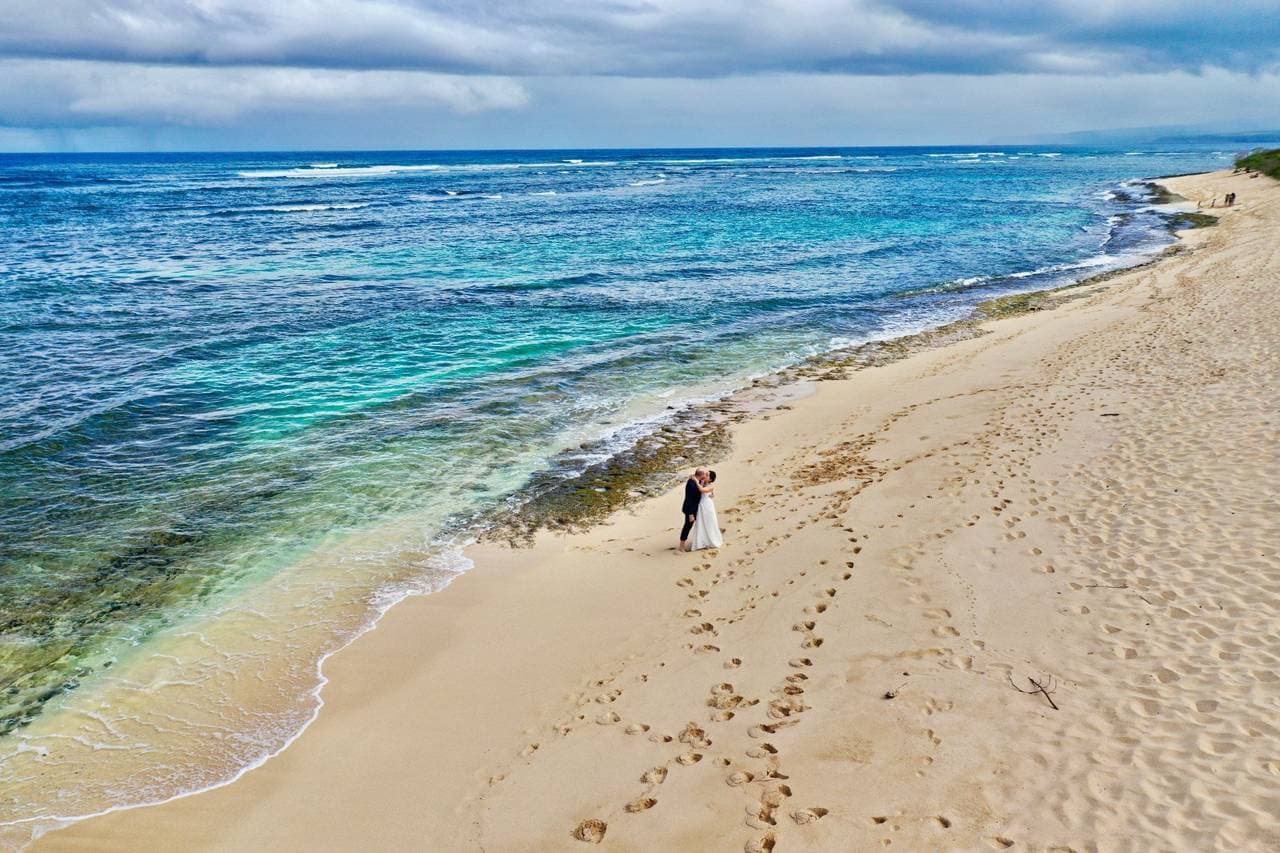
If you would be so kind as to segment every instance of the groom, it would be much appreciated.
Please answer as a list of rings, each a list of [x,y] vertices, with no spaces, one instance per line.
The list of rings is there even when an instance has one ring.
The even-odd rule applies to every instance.
[[[697,514],[702,495],[700,487],[706,485],[708,478],[708,471],[703,468],[698,468],[686,482],[682,507],[683,523],[680,534],[678,550],[682,552],[691,551],[688,539],[691,531],[696,521]]]

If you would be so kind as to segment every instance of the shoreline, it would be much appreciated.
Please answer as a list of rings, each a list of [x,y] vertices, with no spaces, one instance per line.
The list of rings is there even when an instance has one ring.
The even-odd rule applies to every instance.
[[[1132,263],[1107,269],[1064,284],[993,295],[972,305],[964,316],[900,335],[872,339],[819,352],[797,362],[750,379],[749,383],[710,399],[698,400],[673,407],[667,419],[658,414],[643,421],[650,427],[625,447],[610,449],[607,437],[558,454],[549,468],[511,497],[520,499],[514,507],[487,514],[492,518],[473,531],[477,541],[526,541],[540,529],[578,533],[637,502],[672,488],[674,481],[667,470],[671,459],[704,460],[717,458],[726,451],[729,439],[721,432],[775,406],[786,405],[786,399],[770,392],[804,393],[799,385],[845,377],[849,371],[885,365],[926,349],[943,346],[981,334],[984,323],[1028,312],[1054,308],[1071,297],[1069,291],[1099,284],[1114,277],[1146,268],[1182,250],[1177,234],[1214,225],[1217,217],[1179,212],[1161,213],[1175,242]],[[595,451],[605,457],[566,477],[566,458]],[[683,448],[668,456],[663,435],[678,427],[683,428]],[[1150,201],[1155,207],[1186,203],[1186,199],[1167,193]],[[601,501],[589,492],[617,490],[622,499]],[[1156,178],[1131,181],[1151,190]],[[537,506],[550,497],[552,509]],[[556,518],[556,503],[567,511]],[[620,432],[643,424],[624,424]],[[1202,172],[1173,177],[1208,174]]]
[[[728,451],[732,427],[765,413],[788,409],[789,400],[811,393],[813,384],[847,377],[850,371],[890,364],[917,353],[986,334],[982,326],[993,319],[1058,305],[1066,293],[1157,262],[1180,248],[1176,242],[1128,266],[1106,269],[1074,282],[990,296],[968,307],[964,316],[904,334],[835,347],[750,379],[749,383],[711,398],[695,400],[619,428],[618,433],[638,429],[638,438],[619,448],[610,445],[615,434],[557,454],[548,470],[511,497],[520,499],[513,506],[476,515],[468,524],[477,523],[457,547],[458,558],[471,563],[462,552],[474,542],[531,543],[536,532],[582,532],[663,492],[672,485],[670,456],[661,454],[668,446],[662,436],[678,430],[682,440],[674,458],[720,459]],[[314,662],[314,682],[295,701],[313,702],[304,719],[281,743],[235,769],[224,779],[143,802],[119,804],[83,815],[21,818],[2,825],[8,827],[38,826],[40,834],[106,815],[165,804],[228,786],[282,754],[309,728],[325,705],[322,693],[329,680],[324,671],[325,662],[379,626],[380,620],[397,604],[419,595],[439,593],[466,569],[430,581],[430,592],[415,591],[416,583],[396,586],[389,603],[369,603],[368,616],[328,644]],[[567,476],[564,470],[583,455],[602,458]],[[1166,227],[1172,235],[1181,213],[1161,212]],[[1180,201],[1166,194],[1150,200],[1156,207]],[[1143,178],[1124,182],[1153,191],[1153,185]],[[996,280],[1020,277],[1023,273],[991,277]],[[1083,260],[1068,267],[1088,268]],[[592,500],[605,491],[609,500]],[[567,517],[554,512],[569,507]]]
[[[484,595],[498,595],[502,592],[494,587],[501,587],[493,581],[500,575],[506,575],[504,583],[511,583],[517,580],[517,571],[525,561],[523,557],[528,556],[535,562],[543,558],[536,553],[504,551],[492,545],[482,545],[473,550],[478,558],[477,563],[484,567],[468,573],[461,578],[445,593],[405,602],[386,615],[384,622],[390,622],[393,618],[397,625],[395,630],[398,635],[407,631],[411,636],[415,630],[407,625],[407,620],[414,618],[409,616],[399,616],[400,610],[406,610],[406,604],[433,601],[431,606],[423,605],[428,612],[427,616],[440,611],[448,612],[458,605],[453,602],[444,602],[445,595],[450,595],[457,599],[464,599],[463,593],[454,594],[454,590],[465,581],[471,586],[488,588]],[[575,533],[565,537],[559,537],[545,532],[537,534],[532,552],[545,551],[554,551],[563,547],[564,543],[573,540],[581,541],[588,540],[594,543],[599,543],[603,535],[602,531],[620,527],[626,528],[637,522],[637,516],[647,520],[652,499],[644,499],[630,511],[630,519],[614,518],[583,533]],[[793,420],[798,416],[794,412],[814,408],[819,405],[813,401],[816,396],[826,398],[821,405],[828,408],[832,407],[831,394],[820,387],[815,395],[800,401],[790,408],[763,415],[757,419],[744,421],[740,426],[743,431],[762,432],[771,432],[764,426],[765,422],[787,419]],[[901,359],[892,359],[889,363],[877,365],[883,368],[896,368],[899,373],[909,373],[911,370],[903,370],[902,366],[911,362],[915,359],[926,360],[936,363],[948,361],[947,353],[953,355],[956,347],[933,348],[925,347],[924,352],[920,352],[908,354]],[[1038,294],[1053,293],[1066,289],[1080,288],[1089,293],[1081,292],[1079,296],[1088,297],[1107,292],[1107,288],[1099,287],[1104,282],[1095,282],[1091,284],[1087,281],[1048,291],[1037,291]],[[1137,267],[1103,274],[1105,282],[1128,276],[1135,276],[1149,265],[1145,264]],[[78,823],[66,830],[56,832],[47,837],[49,841],[66,836],[92,824],[100,822],[94,817],[82,823]],[[115,811],[114,815],[153,813],[158,814],[165,810],[165,806],[153,808],[144,807],[131,807],[123,811]],[[379,633],[370,631],[360,638],[360,643],[355,642],[344,648],[354,650],[357,645],[364,645],[370,642],[366,637],[376,637]],[[993,322],[1000,323],[1018,322],[1028,320],[1027,314],[1019,314],[1011,318],[1007,317],[998,319]],[[726,496],[731,499],[744,488],[741,484],[735,484],[726,490]],[[836,385],[858,380],[856,376],[853,380],[846,377],[832,378],[831,383],[819,383],[823,385]],[[416,628],[429,636],[437,634],[436,630],[419,624]],[[288,757],[290,753],[282,751],[276,755],[276,760],[292,763]],[[519,586],[528,591],[529,577],[519,578]],[[977,326],[988,325],[993,321],[982,320],[980,321],[960,321],[961,323],[970,322]],[[238,787],[225,783],[216,790],[224,791]],[[490,575],[482,580],[470,581],[472,577],[478,577],[483,571]],[[343,691],[343,702],[351,699],[351,689]],[[399,656],[393,649],[382,648],[381,653]],[[724,557],[732,553],[732,547],[720,556],[719,563],[724,564]],[[323,717],[313,717],[313,723],[321,724],[325,721]],[[246,781],[245,770],[238,778],[242,784]],[[977,338],[969,338],[965,343],[970,344],[970,350]],[[192,798],[193,794],[179,795],[184,801]],[[336,684],[337,676],[331,676],[330,680],[331,686]],[[475,592],[465,597],[469,599],[481,593]],[[741,461],[744,466],[749,466],[749,462],[745,458]],[[600,705],[605,706],[612,705],[613,699]],[[1157,270],[1162,265],[1161,260],[1155,262]],[[335,663],[344,656],[335,654]],[[447,638],[437,637],[447,646]],[[866,374],[872,371],[857,371],[858,374]],[[344,679],[357,676],[344,674]],[[604,723],[601,728],[607,727],[611,723]],[[493,568],[487,567],[487,563],[493,563]],[[268,767],[273,767],[277,763],[273,761]],[[665,495],[660,499],[669,502]],[[731,516],[726,512],[726,522]],[[286,767],[281,773],[289,773]],[[420,620],[425,614],[418,614]],[[173,799],[168,804],[176,804]],[[501,841],[498,848],[503,849]],[[417,611],[424,607],[415,607]],[[737,449],[730,454],[737,454]],[[433,649],[433,654],[440,654]],[[387,643],[379,643],[385,647]],[[119,840],[122,836],[114,836]],[[212,842],[215,839],[206,839]],[[166,821],[161,819],[163,825]],[[683,590],[680,595],[684,595]]]
[[[457,546],[458,557],[474,565],[465,553],[479,546],[504,541],[512,548],[529,547],[539,533],[584,533],[604,522],[615,513],[626,512],[672,488],[674,482],[663,466],[636,466],[636,459],[652,456],[647,444],[676,425],[692,431],[682,433],[682,442],[691,440],[696,450],[681,453],[701,460],[722,458],[731,444],[727,434],[733,426],[786,405],[791,395],[808,393],[803,386],[847,377],[848,371],[884,366],[922,352],[986,334],[983,327],[991,321],[1060,305],[1062,293],[1101,283],[1119,275],[1157,263],[1182,249],[1177,242],[1130,266],[1106,270],[1067,284],[994,296],[976,303],[965,316],[903,335],[861,342],[811,355],[798,362],[751,379],[750,383],[711,399],[682,404],[670,413],[669,424],[654,416],[650,430],[641,432],[637,440],[575,474],[563,475],[564,459],[577,454],[563,450],[543,476],[544,493],[539,495],[536,482],[529,485],[529,494],[510,510],[490,513],[493,517]],[[316,683],[308,692],[317,702],[307,721],[280,746],[236,771],[231,777],[202,788],[179,792],[158,801],[118,805],[90,814],[71,817],[37,817],[15,821],[11,826],[55,824],[41,834],[120,812],[161,806],[229,786],[283,754],[315,722],[325,704],[322,693],[330,679],[324,672],[325,663],[374,630],[393,607],[425,593],[402,592],[389,604],[375,608],[376,613],[333,649],[325,652],[315,663]],[[649,477],[604,510],[580,500],[603,470],[613,481]],[[567,497],[579,506],[579,515],[566,520],[550,518],[545,510],[528,510],[550,491],[553,501]],[[589,452],[607,446],[608,437],[578,449]],[[468,570],[461,570],[441,588],[425,594],[437,594]],[[1177,214],[1166,214],[1172,234]],[[1131,183],[1152,187],[1148,179],[1134,179]],[[1176,196],[1154,204],[1178,203]]]

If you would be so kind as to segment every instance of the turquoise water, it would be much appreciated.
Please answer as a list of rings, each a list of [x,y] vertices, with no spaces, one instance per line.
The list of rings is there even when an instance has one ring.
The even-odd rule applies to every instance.
[[[413,518],[415,536],[400,547],[425,552],[460,535],[571,446],[620,431],[630,423],[840,345],[907,332],[956,318],[992,294],[1045,287],[1143,258],[1172,240],[1135,178],[1226,166],[1231,152],[998,148],[420,153],[0,156],[0,574],[2,731],[26,724],[47,702],[98,674],[122,653],[220,591],[251,589],[315,550],[388,520]]]

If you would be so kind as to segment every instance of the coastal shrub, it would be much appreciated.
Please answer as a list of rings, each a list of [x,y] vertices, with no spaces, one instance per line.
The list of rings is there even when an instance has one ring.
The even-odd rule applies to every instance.
[[[1260,172],[1280,181],[1280,148],[1276,149],[1260,149],[1237,159],[1234,165],[1238,168]]]

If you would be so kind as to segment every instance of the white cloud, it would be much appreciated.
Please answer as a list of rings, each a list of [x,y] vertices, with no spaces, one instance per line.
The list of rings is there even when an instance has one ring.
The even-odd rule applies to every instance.
[[[449,75],[425,72],[143,65],[69,60],[0,60],[0,124],[15,126],[90,125],[157,123],[193,125],[221,124],[253,116],[333,111],[346,113],[391,108],[410,110],[446,109],[461,113],[525,107],[528,97],[522,84],[501,77]]]

